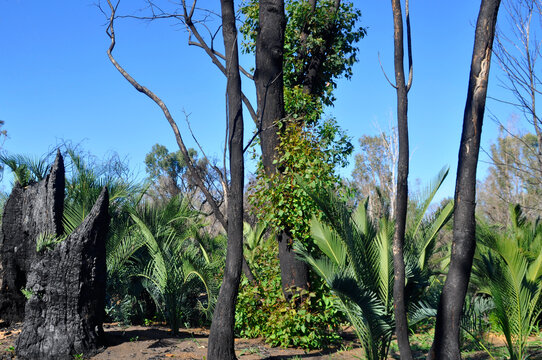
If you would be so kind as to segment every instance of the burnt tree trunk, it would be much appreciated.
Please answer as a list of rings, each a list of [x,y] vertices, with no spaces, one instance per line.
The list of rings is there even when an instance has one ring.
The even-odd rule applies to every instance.
[[[285,117],[284,101],[283,64],[283,53],[285,30],[286,23],[283,0],[260,0],[259,5],[259,30],[256,45],[256,70],[254,75],[256,86],[262,157],[262,161],[266,175],[270,177],[281,172],[274,163],[279,150],[280,138],[277,122]],[[283,291],[286,297],[290,297],[291,293],[288,289],[292,287],[308,288],[308,265],[297,258],[292,248],[292,240],[288,233],[288,229],[284,229],[277,237],[279,244],[279,256]]]
[[[225,360],[236,359],[234,348],[234,322],[235,308],[243,261],[243,200],[244,178],[243,139],[243,124],[241,82],[239,71],[237,33],[233,0],[221,0],[222,20],[224,43],[226,57],[228,128],[229,162],[230,166],[230,187],[228,192],[227,225],[227,233],[228,237],[226,261],[223,279],[213,317],[209,339],[208,360]]]
[[[48,248],[41,249],[32,265],[26,287],[32,293],[26,304],[24,324],[22,331],[16,343],[17,358],[24,359],[65,360],[72,359],[76,354],[94,355],[103,344],[104,336],[102,325],[105,313],[105,292],[106,274],[105,245],[109,222],[107,189],[104,188],[93,208],[82,224],[63,241]]]
[[[36,256],[36,240],[40,234],[59,235],[63,233],[62,218],[64,200],[65,178],[63,159],[59,152],[49,174],[42,181],[23,187],[19,184],[15,185],[5,205],[2,220],[2,231],[0,239],[0,256],[1,262],[0,285],[0,318],[9,323],[22,321],[24,317],[24,308],[26,300],[20,289],[26,288],[27,280],[31,265],[34,261]]]
[[[475,247],[475,214],[476,174],[485,105],[493,42],[500,0],[482,0],[476,27],[474,45],[466,104],[464,114],[462,135],[460,145],[455,195],[454,199],[455,203],[451,260],[448,273],[441,296],[437,314],[434,342],[427,359],[435,359],[444,360],[451,359],[456,360],[461,358],[459,345],[460,321],[468,284],[470,277]]]
[[[403,19],[400,0],[392,0],[394,23],[394,58],[397,100],[397,114],[399,149],[399,154],[397,168],[397,183],[395,223],[395,231],[393,243],[394,283],[393,290],[396,333],[401,359],[413,359],[408,336],[408,323],[406,313],[405,288],[405,268],[403,252],[404,245],[408,202],[409,145],[408,132],[408,92],[410,84],[406,84],[404,69]],[[406,10],[408,18],[408,0]],[[410,36],[408,45],[410,51]],[[408,60],[411,64],[411,55]]]

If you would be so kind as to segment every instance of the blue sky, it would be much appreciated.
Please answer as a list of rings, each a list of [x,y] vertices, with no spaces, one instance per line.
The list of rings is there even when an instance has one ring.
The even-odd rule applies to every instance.
[[[172,151],[177,149],[171,129],[154,103],[131,87],[112,66],[105,54],[110,42],[105,33],[105,18],[92,1],[82,0],[74,1],[0,0],[0,116],[9,135],[2,146],[4,151],[39,156],[65,140],[82,144],[83,148],[99,157],[115,151],[122,157],[127,156],[134,171],[144,177],[144,156],[155,143],[165,144]],[[410,182],[430,180],[445,165],[450,165],[451,173],[442,190],[441,196],[453,196],[457,158],[474,36],[474,27],[479,7],[479,1],[413,1],[410,5],[413,40],[414,80],[409,99],[409,121],[411,152]],[[224,143],[225,105],[225,80],[201,49],[187,46],[187,34],[182,27],[167,21],[148,23],[123,18],[116,25],[117,37],[116,58],[140,83],[150,88],[168,104],[189,147],[196,147],[186,127],[184,112],[189,113],[191,126],[209,156],[220,158]],[[379,128],[386,130],[395,120],[395,92],[383,76],[378,60],[378,52],[388,76],[393,77],[393,27],[390,1],[353,1],[362,12],[361,24],[367,28],[368,34],[359,44],[359,63],[355,64],[353,80],[341,80],[336,93],[337,101],[328,111],[354,140],[357,149],[357,139],[365,134],[376,134]],[[482,143],[486,149],[497,136],[497,126],[486,115]],[[499,87],[495,77],[500,73],[495,62],[492,66],[489,94],[495,97],[509,97]],[[505,122],[515,111],[489,100],[487,106]],[[131,13],[140,6],[137,0],[123,0],[118,12]],[[244,77],[243,84],[245,91],[253,99],[254,85]],[[199,1],[199,7],[216,6],[218,1]],[[248,69],[252,66],[253,58],[246,56],[241,60]],[[247,114],[247,140],[254,127]],[[487,166],[481,163],[478,177],[484,177]],[[351,165],[341,173],[349,177],[354,161],[352,156]],[[10,177],[5,175],[3,190],[8,190]],[[218,49],[222,48],[220,40],[216,44]]]

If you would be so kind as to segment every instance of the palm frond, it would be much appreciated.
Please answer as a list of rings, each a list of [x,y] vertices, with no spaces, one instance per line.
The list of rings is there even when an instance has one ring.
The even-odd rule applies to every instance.
[[[477,226],[477,240],[480,244],[473,268],[474,280],[481,290],[491,296],[495,305],[495,313],[498,325],[505,335],[508,350],[512,359],[521,359],[525,354],[526,339],[532,331],[540,312],[542,285],[542,278],[537,276],[540,272],[540,260],[542,253],[542,228],[533,227],[523,215],[520,206],[510,206],[510,213],[511,222],[506,232],[498,231],[479,219]]]
[[[314,216],[310,225],[312,238],[320,250],[339,267],[345,267],[346,263],[346,250],[341,240],[331,228],[320,221]]]
[[[449,167],[445,165],[439,172],[435,178],[429,182],[429,184],[425,187],[423,191],[418,194],[416,202],[417,204],[415,213],[410,216],[413,217],[413,224],[410,228],[413,236],[420,230],[423,219],[426,214],[428,209],[434,198],[439,189],[446,178],[449,172]]]

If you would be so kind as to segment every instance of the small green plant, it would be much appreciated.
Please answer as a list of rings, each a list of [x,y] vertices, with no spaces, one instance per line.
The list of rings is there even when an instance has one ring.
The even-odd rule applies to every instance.
[[[257,347],[251,346],[253,347],[246,348],[241,350],[239,354],[239,356],[257,354],[261,354],[261,352],[259,348]]]
[[[15,352],[15,348],[12,344],[12,346],[10,346],[6,348],[5,349],[6,352],[14,353]]]
[[[56,236],[47,232],[44,232],[39,234],[36,240],[36,252],[40,252],[53,249],[57,244],[63,241],[68,237],[66,236]]]
[[[78,354],[75,354],[73,358],[75,360],[80,360],[84,359],[84,354],[82,353]]]
[[[131,342],[135,342],[139,341],[139,336],[134,336],[136,337],[132,337],[128,340]]]
[[[27,300],[31,298],[30,297],[35,293],[31,290],[26,288],[21,288],[20,290]]]

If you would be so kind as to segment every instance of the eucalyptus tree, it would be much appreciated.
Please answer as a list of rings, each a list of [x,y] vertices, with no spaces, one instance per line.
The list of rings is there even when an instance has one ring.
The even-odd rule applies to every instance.
[[[393,243],[394,273],[395,278],[393,291],[397,341],[402,359],[413,359],[408,336],[408,325],[405,300],[405,267],[403,253],[404,249],[408,196],[409,150],[408,125],[408,93],[412,84],[413,75],[409,10],[409,2],[406,0],[405,7],[405,12],[407,31],[407,42],[409,69],[408,81],[406,80],[404,71],[403,18],[400,0],[392,0],[392,4],[394,23],[394,55],[395,77],[395,87],[397,95],[398,152],[395,207],[395,230]]]
[[[510,129],[501,128],[501,132],[499,136],[487,152],[491,158],[487,176],[481,183],[477,199],[479,206],[477,211],[490,221],[504,225],[509,222],[509,205],[518,204],[522,207],[523,212],[529,219],[536,219],[542,211],[542,178],[537,175],[538,159],[538,154],[532,150],[538,148],[536,135],[532,133],[511,133]]]
[[[256,65],[254,74],[240,66],[241,73],[256,84],[257,105],[253,106],[243,93],[242,99],[257,128],[254,137],[259,137],[262,155],[261,188],[270,188],[270,176],[276,182],[272,185],[283,185],[280,191],[287,192],[284,197],[290,198],[294,211],[283,211],[282,215],[268,220],[281,230],[278,236],[280,247],[281,271],[285,296],[289,286],[307,287],[307,266],[296,259],[291,249],[292,236],[300,229],[295,226],[296,222],[290,221],[301,209],[295,206],[311,199],[291,196],[302,193],[297,185],[294,189],[287,188],[283,183],[296,182],[294,178],[282,175],[300,171],[294,159],[285,160],[284,154],[292,153],[288,148],[290,138],[304,136],[305,131],[324,134],[321,141],[330,145],[319,150],[321,154],[330,152],[335,164],[343,163],[352,150],[352,146],[344,135],[330,122],[315,127],[323,112],[324,106],[332,105],[334,100],[333,91],[336,87],[338,78],[351,76],[358,49],[354,46],[365,34],[365,30],[356,24],[362,14],[353,7],[353,3],[337,0],[321,0],[261,1],[251,0],[243,4],[240,9],[244,17],[240,32],[244,36],[243,51],[256,54]],[[137,17],[145,20],[170,19],[183,22],[190,35],[188,44],[203,49],[220,71],[226,76],[225,57],[213,44],[214,36],[207,40],[200,31],[200,21],[195,20],[196,2],[189,6],[186,1],[181,1],[179,9],[166,9],[153,0],[149,4],[153,14]],[[330,174],[327,164],[321,164],[321,175]],[[330,133],[337,135],[337,144],[329,144]],[[308,236],[308,221],[302,221],[304,236]],[[331,182],[338,183],[335,175],[326,177]],[[304,124],[313,124],[310,130],[303,129]],[[278,211],[266,211],[265,214],[278,214]],[[282,206],[276,203],[269,206],[276,208]],[[286,24],[285,15],[289,20]]]
[[[463,123],[459,152],[459,156],[454,200],[455,204],[451,259],[447,276],[441,296],[437,314],[434,341],[427,359],[435,359],[444,360],[461,358],[459,338],[460,334],[460,321],[470,276],[476,243],[475,237],[476,173],[484,113],[493,43],[500,0],[482,0],[475,31],[475,37]]]
[[[308,288],[308,267],[297,259],[291,245],[294,240],[307,240],[309,236],[309,218],[317,210],[310,198],[304,196],[294,175],[299,174],[307,179],[316,179],[330,185],[340,183],[333,172],[334,166],[343,163],[352,150],[349,139],[341,133],[334,122],[321,122],[324,107],[333,104],[337,78],[344,76],[348,78],[352,75],[352,65],[356,61],[357,49],[354,44],[365,35],[365,29],[356,26],[361,13],[349,2],[322,0],[262,1],[250,0],[241,10],[246,19],[241,29],[245,40],[243,49],[249,53],[256,52],[256,68],[255,77],[258,102],[257,113],[262,159],[262,169],[257,173],[258,181],[251,201],[261,220],[269,223],[277,230],[282,284],[285,296],[291,296],[290,287]],[[312,159],[307,161],[311,156],[301,149],[311,148]],[[314,140],[314,135],[320,138],[320,145]],[[302,146],[297,139],[307,140]],[[285,16],[289,19],[285,25]]]
[[[218,359],[236,359],[234,347],[234,328],[235,306],[241,274],[243,257],[243,202],[244,180],[243,138],[243,118],[241,84],[238,53],[236,20],[233,0],[221,0],[222,22],[223,35],[227,61],[226,64],[228,124],[228,144],[231,180],[229,189],[227,209],[228,217],[228,225],[227,229],[228,239],[226,261],[223,280],[216,308],[213,315],[207,359],[211,360]]]
[[[393,219],[395,216],[395,203],[397,183],[396,179],[397,177],[396,165],[398,156],[398,141],[396,128],[393,128],[388,132],[381,131],[379,135],[373,136],[365,135],[359,138],[359,144],[360,152],[355,154],[355,165],[350,183],[354,188],[359,198],[368,198],[368,208],[372,216],[377,218],[389,214]]]

